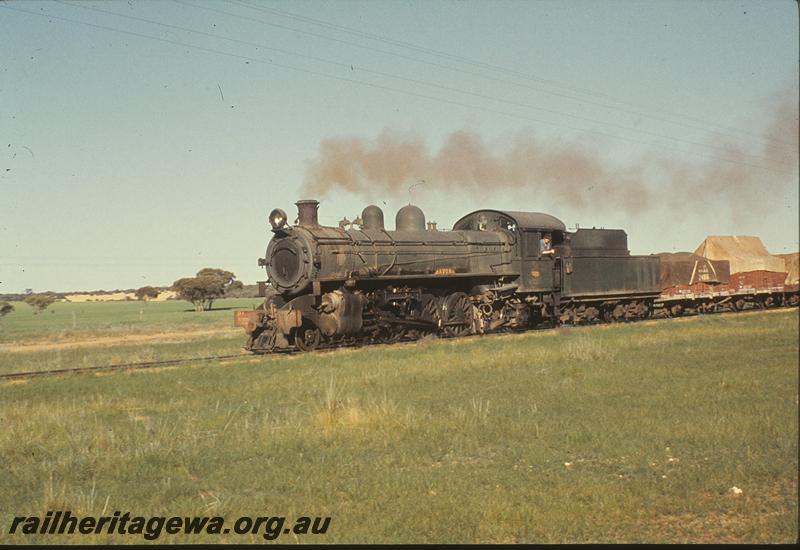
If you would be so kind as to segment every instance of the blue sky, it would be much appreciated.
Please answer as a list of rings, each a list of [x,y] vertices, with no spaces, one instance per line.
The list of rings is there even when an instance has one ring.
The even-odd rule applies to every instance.
[[[276,206],[292,212],[315,159],[324,140],[357,140],[370,145],[384,132],[417,138],[434,157],[455,131],[477,136],[487,151],[501,159],[512,141],[532,139],[543,147],[582,150],[618,173],[633,169],[653,198],[639,209],[615,208],[608,191],[565,190],[539,184],[453,187],[432,180],[407,192],[412,180],[390,192],[379,184],[355,195],[337,188],[321,198],[320,220],[326,224],[355,217],[369,201],[383,206],[388,220],[411,199],[444,228],[471,210],[487,207],[548,212],[573,225],[625,228],[632,253],[691,250],[708,234],[758,234],[774,254],[798,250],[798,194],[796,133],[777,143],[764,141],[782,97],[794,107],[778,120],[797,128],[798,50],[797,3],[790,1],[400,1],[258,2],[254,0],[130,2],[12,1],[0,3],[0,292],[107,289],[169,284],[206,266],[230,269],[248,284],[264,277],[256,262],[268,243],[267,213]],[[775,148],[790,147],[777,170],[768,157]]]

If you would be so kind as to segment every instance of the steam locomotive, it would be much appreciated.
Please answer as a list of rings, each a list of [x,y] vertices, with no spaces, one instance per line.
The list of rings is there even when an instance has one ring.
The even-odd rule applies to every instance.
[[[317,200],[297,201],[298,218],[292,227],[284,210],[274,209],[268,218],[274,235],[259,265],[266,268],[269,285],[263,285],[264,304],[256,310],[235,312],[235,325],[243,327],[249,336],[246,349],[259,353],[295,349],[303,351],[362,342],[392,342],[428,335],[453,336],[532,327],[547,324],[644,319],[652,314],[661,293],[658,256],[633,256],[628,250],[626,232],[618,229],[579,229],[570,233],[562,221],[548,214],[485,209],[474,211],[458,220],[451,231],[438,230],[417,206],[406,205],[397,212],[394,231],[385,229],[383,211],[375,205],[367,206],[355,222],[343,220],[338,228],[319,226]],[[544,235],[551,237],[551,252],[541,245]]]

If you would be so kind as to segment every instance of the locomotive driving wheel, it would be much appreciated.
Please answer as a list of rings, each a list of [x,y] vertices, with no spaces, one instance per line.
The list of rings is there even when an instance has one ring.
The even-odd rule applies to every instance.
[[[444,304],[442,317],[443,321],[445,335],[453,337],[460,336],[464,336],[470,333],[472,329],[473,321],[472,303],[467,295],[462,292],[457,292],[447,297]]]
[[[382,327],[376,334],[374,340],[379,343],[386,344],[397,343],[405,336],[405,330],[401,327],[395,327],[389,326],[387,327]]]
[[[430,294],[424,294],[421,298],[421,319],[435,324],[437,328],[432,329],[434,333],[441,325],[442,317],[442,308],[440,300],[437,297]],[[422,336],[424,331],[416,329],[410,331],[410,335],[413,339],[417,339]]]
[[[315,350],[321,341],[321,334],[319,328],[304,324],[296,330],[294,337],[294,343],[299,350],[306,352]]]

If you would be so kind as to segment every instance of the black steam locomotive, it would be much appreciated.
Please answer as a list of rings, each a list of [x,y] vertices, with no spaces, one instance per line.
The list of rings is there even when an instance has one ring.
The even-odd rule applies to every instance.
[[[269,217],[274,235],[260,264],[266,268],[270,284],[264,286],[265,303],[257,310],[236,312],[236,323],[249,333],[248,350],[261,353],[293,349],[304,350],[362,342],[392,342],[431,334],[454,336],[547,324],[638,319],[649,317],[660,293],[658,256],[630,256],[624,230],[580,229],[570,233],[559,219],[543,213],[478,210],[459,219],[451,231],[439,231],[416,206],[409,205],[398,210],[394,231],[385,230],[382,209],[370,204],[354,222],[342,221],[339,228],[319,226],[317,214],[319,203],[313,200],[298,201],[298,218],[294,226],[287,225],[287,214],[278,208]]]

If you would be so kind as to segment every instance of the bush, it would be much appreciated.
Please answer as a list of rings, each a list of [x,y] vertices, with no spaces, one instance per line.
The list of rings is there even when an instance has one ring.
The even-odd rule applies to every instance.
[[[147,300],[156,298],[160,294],[159,290],[151,286],[144,286],[135,291],[135,294],[138,300],[142,300],[147,301]]]
[[[25,298],[24,302],[34,308],[34,314],[40,313],[49,307],[53,303],[57,300],[56,296],[51,294],[33,294]]]

